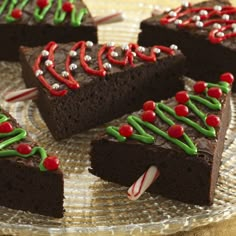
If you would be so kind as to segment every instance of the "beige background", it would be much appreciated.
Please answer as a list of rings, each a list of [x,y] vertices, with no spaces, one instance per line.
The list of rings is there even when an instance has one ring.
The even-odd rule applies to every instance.
[[[93,5],[94,1],[86,0],[87,3],[93,15],[102,15],[108,12],[115,11],[120,11],[124,12],[125,16],[125,22],[113,24],[114,25],[100,26],[99,31],[100,42],[114,41],[113,38],[114,36],[116,42],[120,43],[127,42],[127,40],[136,42],[137,36],[139,29],[139,24],[140,20],[144,19],[150,16],[151,9],[153,9],[153,6],[168,7],[174,7],[179,5],[183,1],[175,0],[138,0],[126,0],[112,1],[107,1],[107,4],[97,2],[96,6]],[[196,228],[188,232],[180,232],[173,235],[180,236],[236,236],[236,216],[231,218],[231,219],[201,227]],[[133,4],[137,4],[137,2],[140,2],[140,8],[136,15],[132,12],[132,6],[131,1]],[[132,24],[132,31],[127,34],[127,28],[124,33],[124,27],[128,27],[128,23]],[[142,19],[138,19],[140,18],[135,16],[142,16]],[[200,2],[195,0],[194,0],[190,2]],[[236,4],[236,0],[233,1],[233,3]],[[126,4],[127,1],[130,3]]]

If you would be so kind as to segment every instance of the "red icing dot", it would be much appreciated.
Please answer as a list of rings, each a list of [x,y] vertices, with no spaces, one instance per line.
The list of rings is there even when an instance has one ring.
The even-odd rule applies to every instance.
[[[31,153],[32,149],[30,145],[28,144],[22,143],[18,145],[17,150],[20,154],[25,154],[26,155],[30,153]]]
[[[185,103],[189,100],[189,96],[187,92],[185,91],[179,91],[181,92],[177,92],[175,97],[177,102],[185,104],[183,103]]]
[[[62,8],[64,11],[69,13],[72,12],[72,11],[74,7],[74,5],[73,4],[69,2],[65,2],[62,7]]]
[[[203,81],[199,81],[195,83],[193,87],[195,92],[197,93],[201,93],[204,92],[207,87],[207,83]]]
[[[222,95],[222,90],[220,88],[216,87],[211,87],[213,88],[209,88],[207,93],[208,93],[209,96],[219,99]]]
[[[184,132],[184,128],[180,125],[174,124],[176,125],[171,125],[173,126],[169,127],[168,132],[169,136],[175,138],[179,138],[183,136]]]
[[[54,170],[57,170],[59,166],[59,159],[55,156],[50,156],[48,157],[44,160],[43,165],[47,170],[52,170],[50,171]]]
[[[151,101],[146,101],[143,105],[143,110],[147,111],[148,110],[155,110],[155,106],[156,106],[155,102],[150,100]]]
[[[121,126],[119,130],[120,135],[124,136],[125,137],[130,137],[133,133],[133,127],[128,124],[125,124]]]
[[[151,110],[146,110],[148,111],[144,111],[142,115],[142,120],[145,121],[153,123],[155,121],[156,117],[156,113],[155,112]]]
[[[231,84],[234,82],[234,78],[233,74],[226,72],[228,73],[225,73],[220,76],[220,80],[228,83]]]
[[[176,106],[175,109],[175,113],[179,116],[187,116],[189,112],[189,110],[187,106],[180,104]]]
[[[16,19],[20,19],[22,16],[22,11],[21,10],[16,8],[17,9],[13,9],[11,15],[11,16]]]
[[[46,7],[47,5],[48,7],[49,1],[47,0],[37,0],[37,2],[36,3],[39,8],[41,8],[41,9]]]
[[[4,122],[0,124],[0,133],[9,133],[13,131],[13,127],[12,127],[11,123],[7,122]]]
[[[214,127],[218,127],[220,124],[220,118],[218,116],[211,114],[213,115],[208,115],[206,119],[207,126],[208,125]]]

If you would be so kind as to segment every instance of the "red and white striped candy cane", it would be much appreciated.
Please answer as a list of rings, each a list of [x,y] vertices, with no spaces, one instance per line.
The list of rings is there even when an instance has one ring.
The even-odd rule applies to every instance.
[[[5,95],[5,101],[10,102],[14,102],[30,100],[37,98],[38,93],[38,89],[35,87],[32,88],[24,89],[10,92]]]
[[[107,24],[123,21],[124,19],[123,13],[121,12],[117,12],[112,14],[101,16],[97,16],[93,17],[95,24],[99,25],[103,24]]]
[[[159,177],[160,173],[157,167],[155,166],[150,166],[146,172],[128,189],[128,198],[131,200],[137,200],[147,189],[155,180]]]

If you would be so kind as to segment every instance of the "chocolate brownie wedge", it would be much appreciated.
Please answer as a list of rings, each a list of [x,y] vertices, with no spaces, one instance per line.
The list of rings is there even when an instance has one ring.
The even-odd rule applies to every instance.
[[[48,43],[45,47],[40,47],[32,48],[22,47],[20,56],[22,68],[23,77],[27,87],[34,87],[38,88],[39,94],[36,102],[39,108],[40,112],[53,136],[57,139],[66,138],[81,131],[97,126],[129,112],[135,111],[146,99],[157,99],[167,98],[175,94],[176,91],[183,88],[183,83],[179,78],[184,72],[184,66],[185,58],[174,44],[170,47],[156,46],[149,48],[145,48],[132,43],[116,47],[112,42],[102,45],[95,45],[90,41],[80,41],[75,43],[59,44],[52,42]]]
[[[44,148],[40,147],[30,138],[25,130],[17,124],[16,120],[10,116],[7,112],[0,108],[0,190],[0,206],[3,206],[19,210],[27,211],[57,218],[63,217],[64,210],[63,209],[63,185],[64,185],[62,172],[59,168],[59,161],[57,157],[53,156],[48,156]]]
[[[2,0],[0,3],[0,29],[1,35],[0,52],[0,60],[5,60],[14,61],[18,60],[18,51],[20,45],[31,46],[37,46],[45,44],[52,40],[54,40],[63,43],[80,40],[91,40],[97,43],[97,28],[86,5],[82,1],[72,0],[68,1],[60,0],[23,0],[19,1],[7,0]]]
[[[145,102],[142,110],[127,117],[128,124],[121,125],[120,127],[110,126],[105,130],[108,132],[92,142],[91,159],[91,173],[105,180],[114,182],[126,186],[130,186],[151,166],[157,166],[159,177],[150,187],[148,191],[152,193],[160,194],[164,196],[188,203],[203,205],[212,205],[217,180],[226,131],[230,120],[230,90],[233,79],[232,74],[226,73],[221,76],[222,81],[216,84],[200,81],[195,83],[192,87],[191,91],[181,91],[176,93],[176,96],[165,101],[156,103],[152,101]]]
[[[236,68],[235,64],[236,58],[236,7],[232,6],[229,1],[221,0],[214,0],[212,1],[206,1],[193,5],[190,3],[186,2],[182,5],[161,15],[152,17],[141,22],[141,32],[139,35],[138,43],[139,43],[145,46],[150,46],[157,44],[169,45],[171,43],[177,44],[187,58],[187,75],[194,79],[215,82],[221,73],[228,71],[236,75]],[[236,91],[236,83],[233,86],[233,91]]]

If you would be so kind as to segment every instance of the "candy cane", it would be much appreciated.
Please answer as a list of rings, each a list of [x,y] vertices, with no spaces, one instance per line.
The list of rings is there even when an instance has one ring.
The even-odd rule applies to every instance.
[[[155,166],[150,166],[148,170],[128,189],[128,198],[131,200],[137,200],[147,189],[155,180],[159,177],[160,173],[157,167]]]
[[[5,101],[10,102],[14,102],[30,100],[37,98],[38,93],[38,89],[34,87],[32,88],[24,89],[10,92],[5,95]]]
[[[123,13],[122,12],[118,12],[116,13],[115,13],[103,16],[97,16],[93,17],[95,24],[99,25],[103,24],[107,24],[123,21],[124,19]]]

